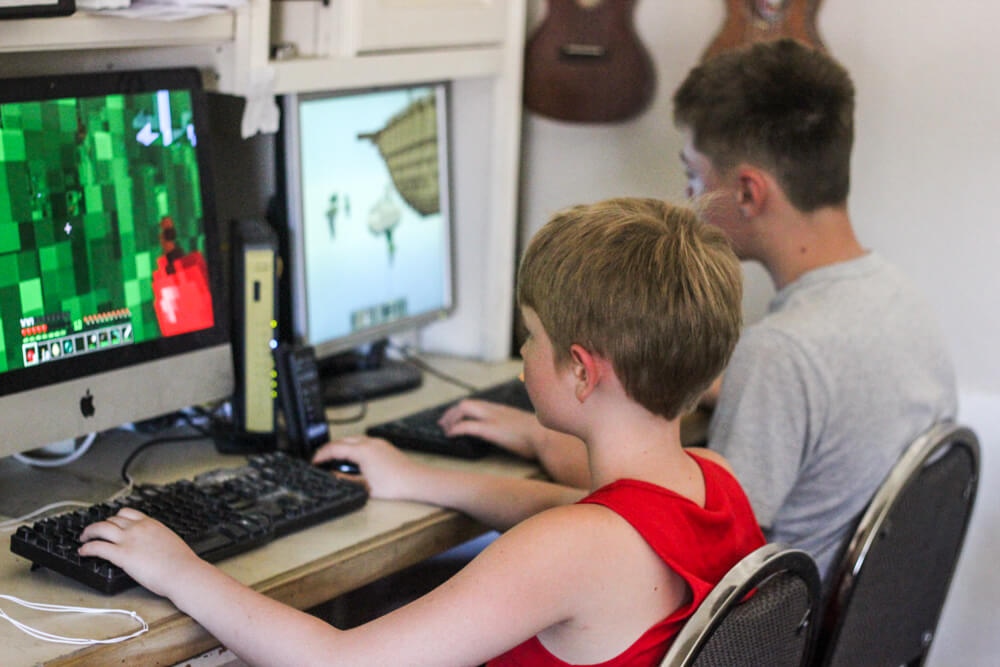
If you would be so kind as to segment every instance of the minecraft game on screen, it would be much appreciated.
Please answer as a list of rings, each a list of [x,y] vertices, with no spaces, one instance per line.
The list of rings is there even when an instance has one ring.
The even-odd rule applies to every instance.
[[[204,256],[205,235],[190,92],[181,90],[0,104],[0,372],[212,327],[213,311]]]

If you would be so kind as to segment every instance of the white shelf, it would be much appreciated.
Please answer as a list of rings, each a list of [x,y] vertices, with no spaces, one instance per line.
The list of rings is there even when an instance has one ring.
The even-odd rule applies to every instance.
[[[343,30],[340,45],[342,55],[359,55],[366,52],[422,48],[449,48],[480,44],[501,45],[507,35],[506,19],[509,0],[339,0],[335,9],[340,14],[339,21]]]
[[[275,74],[273,91],[277,94],[360,87],[439,80],[493,76],[502,70],[504,54],[500,47],[451,49],[444,51],[415,52],[326,58],[302,58],[285,61],[270,61]]]
[[[154,21],[101,16],[79,12],[70,16],[53,18],[8,20],[0,21],[0,52],[49,51],[162,46],[200,46],[233,42],[235,35],[234,15],[230,13],[217,14],[180,21]]]

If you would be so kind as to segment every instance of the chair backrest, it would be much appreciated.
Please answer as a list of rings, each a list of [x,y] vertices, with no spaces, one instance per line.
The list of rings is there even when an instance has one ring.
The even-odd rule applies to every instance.
[[[947,421],[933,426],[910,445],[872,499],[834,572],[817,645],[817,665],[828,666],[879,665],[921,665],[926,657],[957,562],[976,495],[979,475],[979,443],[972,430]]]
[[[820,586],[816,564],[807,552],[777,544],[768,544],[756,550],[737,563],[713,589],[688,620],[676,637],[662,663],[665,667],[728,667],[734,665],[767,665],[775,667],[800,667],[807,664],[814,634],[814,619],[819,608]]]

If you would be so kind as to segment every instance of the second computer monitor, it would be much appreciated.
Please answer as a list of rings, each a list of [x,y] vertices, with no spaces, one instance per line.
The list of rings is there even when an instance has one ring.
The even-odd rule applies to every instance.
[[[449,312],[453,303],[447,82],[331,93],[285,96],[283,113],[283,144],[290,245],[292,316],[295,338],[314,347],[323,358],[438,319]]]

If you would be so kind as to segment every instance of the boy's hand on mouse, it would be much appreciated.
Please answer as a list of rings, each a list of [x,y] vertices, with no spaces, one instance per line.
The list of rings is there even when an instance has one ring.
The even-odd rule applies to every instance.
[[[504,405],[476,399],[464,399],[449,408],[438,421],[447,436],[474,436],[491,442],[513,453],[528,459],[535,459],[537,455],[534,443],[541,426],[533,413]]]
[[[77,552],[82,556],[91,556],[105,559],[119,566],[141,585],[156,594],[170,597],[170,585],[178,583],[178,573],[191,571],[187,569],[204,563],[181,538],[161,523],[132,508],[124,508],[104,521],[89,525],[82,532],[80,538],[83,544]]]
[[[319,448],[313,455],[312,462],[318,464],[333,459],[347,459],[357,464],[372,497],[386,499],[409,499],[413,497],[411,484],[422,466],[385,440],[363,436],[352,436],[333,441]],[[353,476],[335,473],[349,479],[358,479]]]

